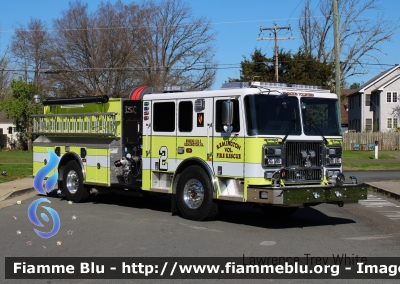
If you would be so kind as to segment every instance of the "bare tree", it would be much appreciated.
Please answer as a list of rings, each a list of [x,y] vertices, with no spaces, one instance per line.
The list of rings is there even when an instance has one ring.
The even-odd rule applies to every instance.
[[[339,40],[341,60],[341,78],[342,82],[353,75],[366,74],[367,70],[366,65],[372,60],[379,63],[379,59],[375,56],[377,51],[384,54],[384,52],[379,44],[385,41],[389,41],[398,27],[398,23],[393,23],[386,19],[383,13],[379,13],[380,9],[378,5],[379,0],[339,0]],[[304,49],[309,53],[313,54],[322,62],[334,62],[333,36],[333,9],[331,0],[319,0],[318,4],[319,14],[312,12],[311,4],[311,0],[307,0],[303,9],[299,24]],[[375,11],[377,16],[372,19],[364,16],[368,11]]]
[[[63,11],[61,18],[54,21],[54,32],[51,46],[49,50],[54,93],[61,96],[92,95],[108,95],[114,97],[126,97],[135,86],[146,85],[160,88],[169,85],[185,85],[193,89],[204,89],[210,87],[214,79],[215,73],[214,51],[213,47],[214,35],[210,31],[210,23],[203,18],[197,19],[193,17],[191,8],[179,0],[167,0],[156,4],[150,1],[144,2],[140,5],[133,4],[123,4],[120,0],[113,5],[109,3],[102,3],[95,13],[89,14],[87,4],[83,4],[79,1],[71,2],[67,11]]]
[[[52,68],[52,73],[53,85],[56,91],[54,93],[60,96],[95,95],[100,95],[102,94],[98,85],[98,77],[95,73],[97,68],[104,67],[99,65],[99,61],[100,55],[98,51],[97,40],[99,31],[95,27],[95,20],[88,15],[88,5],[80,2],[70,2],[68,10],[62,12],[62,18],[54,20],[53,24],[54,30],[52,37],[52,44],[50,48],[50,64]]]
[[[134,4],[124,5],[119,1],[114,5],[107,3],[102,3],[94,14],[88,14],[88,5],[77,1],[70,4],[69,9],[63,12],[62,17],[54,21],[55,34],[51,51],[51,62],[53,73],[54,86],[58,95],[66,96],[89,95],[108,95],[114,97],[128,96],[133,87],[138,81],[132,70],[135,51],[132,47],[136,45],[135,38],[131,37],[128,25],[136,25],[128,13],[137,12]]]
[[[18,59],[17,64],[23,70],[23,76],[26,83],[29,79],[33,79],[34,85],[37,87],[41,86],[41,69],[46,68],[47,47],[49,43],[48,31],[44,22],[38,19],[31,18],[26,28],[21,25],[15,29],[15,33],[12,37],[12,54]],[[31,70],[33,70],[33,78],[29,78],[29,75]]]
[[[8,69],[10,63],[10,59],[8,55],[8,48],[0,58],[0,105],[8,93],[8,88],[10,81],[11,75],[9,70]]]
[[[195,90],[200,90],[208,88],[212,85],[216,71],[216,63],[214,60],[214,46],[215,36],[211,29],[210,22],[204,18],[195,18],[191,7],[179,0],[166,0],[156,4],[152,1],[146,2],[142,5],[143,24],[138,35],[140,38],[140,49],[138,50],[139,60],[137,64],[140,70],[140,79],[144,84],[154,86],[161,88],[167,85],[183,85]]]

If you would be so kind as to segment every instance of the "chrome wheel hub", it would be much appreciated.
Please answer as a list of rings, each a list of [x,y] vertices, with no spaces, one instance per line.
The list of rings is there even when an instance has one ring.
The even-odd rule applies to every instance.
[[[66,180],[66,186],[68,190],[71,194],[75,194],[77,191],[79,187],[79,178],[77,173],[73,170],[71,170],[70,172],[69,170]]]
[[[191,209],[196,209],[200,207],[203,201],[204,197],[204,189],[201,183],[196,179],[191,179],[185,184],[183,192],[183,198],[187,206]]]

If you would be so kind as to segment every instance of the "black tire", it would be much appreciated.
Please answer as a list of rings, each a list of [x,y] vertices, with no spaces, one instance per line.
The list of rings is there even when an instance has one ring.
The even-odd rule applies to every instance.
[[[203,169],[199,166],[193,165],[184,170],[180,176],[177,182],[176,197],[179,210],[184,218],[198,221],[215,219],[218,214],[218,204],[213,199],[213,191],[210,179]]]
[[[88,200],[90,195],[88,191],[83,184],[83,176],[81,168],[76,161],[69,161],[66,165],[63,172],[63,190],[67,200],[79,203],[84,202]]]
[[[298,208],[299,207],[282,207],[263,205],[265,206],[261,206],[261,210],[269,217],[279,219],[284,219],[288,217],[294,213]]]

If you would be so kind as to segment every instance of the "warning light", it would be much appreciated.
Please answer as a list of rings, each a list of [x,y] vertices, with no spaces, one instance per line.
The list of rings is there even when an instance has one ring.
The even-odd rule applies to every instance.
[[[192,153],[192,149],[190,148],[186,148],[186,152],[188,153]]]
[[[148,120],[150,118],[148,116],[144,116],[144,120]]]

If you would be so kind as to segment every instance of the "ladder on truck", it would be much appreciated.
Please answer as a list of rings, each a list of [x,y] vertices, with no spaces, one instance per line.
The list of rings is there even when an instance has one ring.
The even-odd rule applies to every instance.
[[[91,135],[98,136],[117,136],[116,129],[116,112],[102,112],[98,113],[86,113],[64,114],[48,114],[32,115],[33,121],[33,134],[50,134],[54,135],[61,134]]]

